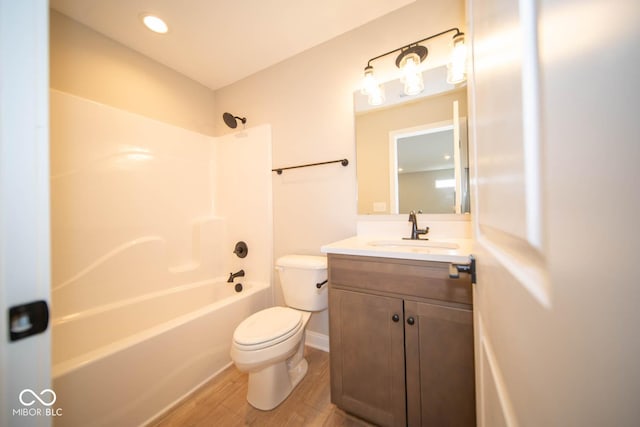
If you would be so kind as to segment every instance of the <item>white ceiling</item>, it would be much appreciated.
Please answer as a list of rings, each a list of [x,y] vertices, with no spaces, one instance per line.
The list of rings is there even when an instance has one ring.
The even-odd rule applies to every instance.
[[[52,8],[93,29],[215,90],[239,80],[415,1],[411,0],[49,0]],[[169,33],[164,35],[153,34],[143,26],[140,19],[141,13],[152,13],[164,19],[169,26]]]

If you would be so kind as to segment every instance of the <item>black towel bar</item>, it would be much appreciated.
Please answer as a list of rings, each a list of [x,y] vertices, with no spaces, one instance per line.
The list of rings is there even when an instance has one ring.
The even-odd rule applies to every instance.
[[[327,164],[336,163],[341,163],[343,167],[344,166],[346,167],[349,163],[350,162],[346,159],[342,159],[338,160],[330,161],[315,163],[307,164],[295,166],[286,167],[273,169],[271,170],[277,172],[278,176],[282,174],[284,170],[300,168]]]

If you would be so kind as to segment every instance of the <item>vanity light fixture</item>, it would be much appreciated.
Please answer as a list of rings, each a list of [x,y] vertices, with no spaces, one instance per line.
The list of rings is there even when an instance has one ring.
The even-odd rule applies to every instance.
[[[447,83],[452,84],[458,84],[466,80],[466,47],[463,33],[454,36],[453,41],[453,50],[451,55],[451,59],[447,66]]]
[[[369,60],[364,70],[364,78],[361,93],[368,96],[368,104],[373,105],[381,105],[384,101],[384,89],[374,76],[374,69],[371,63],[390,54],[400,51],[395,62],[401,73],[401,81],[404,86],[404,93],[409,96],[419,94],[424,88],[424,83],[420,66],[428,55],[428,48],[419,44],[451,32],[455,32],[453,39],[453,49],[450,61],[448,65],[447,82],[451,84],[457,84],[466,80],[466,52],[464,46],[464,34],[457,28],[452,28],[377,56]]]
[[[426,47],[420,45],[416,45],[403,50],[396,60],[396,65],[401,71],[401,81],[404,85],[404,93],[409,96],[419,94],[424,88],[424,84],[421,71],[419,67],[423,60],[427,57],[428,51]]]
[[[168,32],[168,26],[165,21],[158,17],[154,15],[150,14],[142,14],[141,17],[143,24],[150,30],[156,33],[160,34],[164,34]]]
[[[361,93],[368,96],[368,103],[371,105],[380,105],[384,102],[385,98],[384,89],[382,85],[378,82],[373,73],[373,67],[369,65],[365,68],[364,77],[362,86]]]

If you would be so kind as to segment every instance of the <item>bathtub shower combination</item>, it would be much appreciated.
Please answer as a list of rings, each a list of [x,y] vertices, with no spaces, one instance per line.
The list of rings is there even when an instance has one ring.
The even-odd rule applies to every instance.
[[[264,125],[220,138],[213,138],[56,91],[51,91],[52,297],[52,358],[53,388],[65,415],[54,420],[55,426],[140,425],[152,419],[231,363],[229,354],[234,329],[247,317],[272,303],[270,128]],[[228,283],[229,272],[241,270],[247,274]],[[251,250],[237,250],[242,239]],[[255,195],[244,201],[243,194]],[[251,223],[251,234],[244,228]]]
[[[265,307],[270,297],[269,285],[262,283],[244,283],[244,290],[237,294],[224,278],[214,281],[191,284],[91,312],[78,314],[75,318],[56,320],[53,327],[54,350],[54,389],[59,397],[57,405],[64,409],[64,416],[55,422],[61,425],[138,425],[150,419],[230,364],[229,351],[234,329],[244,318]],[[69,348],[59,348],[67,343]]]

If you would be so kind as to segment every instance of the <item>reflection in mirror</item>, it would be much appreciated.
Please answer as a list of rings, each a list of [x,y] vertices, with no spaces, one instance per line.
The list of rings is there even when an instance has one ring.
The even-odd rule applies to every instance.
[[[467,171],[461,167],[460,157],[467,154],[454,143],[456,136],[453,122],[447,121],[427,125],[406,131],[392,132],[390,138],[390,191],[391,213],[406,213],[412,210],[433,213],[441,213],[445,214],[465,212],[465,208],[468,204],[467,188],[463,185]]]
[[[466,114],[466,87],[458,88],[446,84],[437,84],[430,88],[425,85],[425,96],[421,98],[407,98],[392,106],[356,111],[356,133],[358,196],[358,214],[405,214],[412,210],[428,213],[466,213],[470,212],[468,189],[468,160]]]

